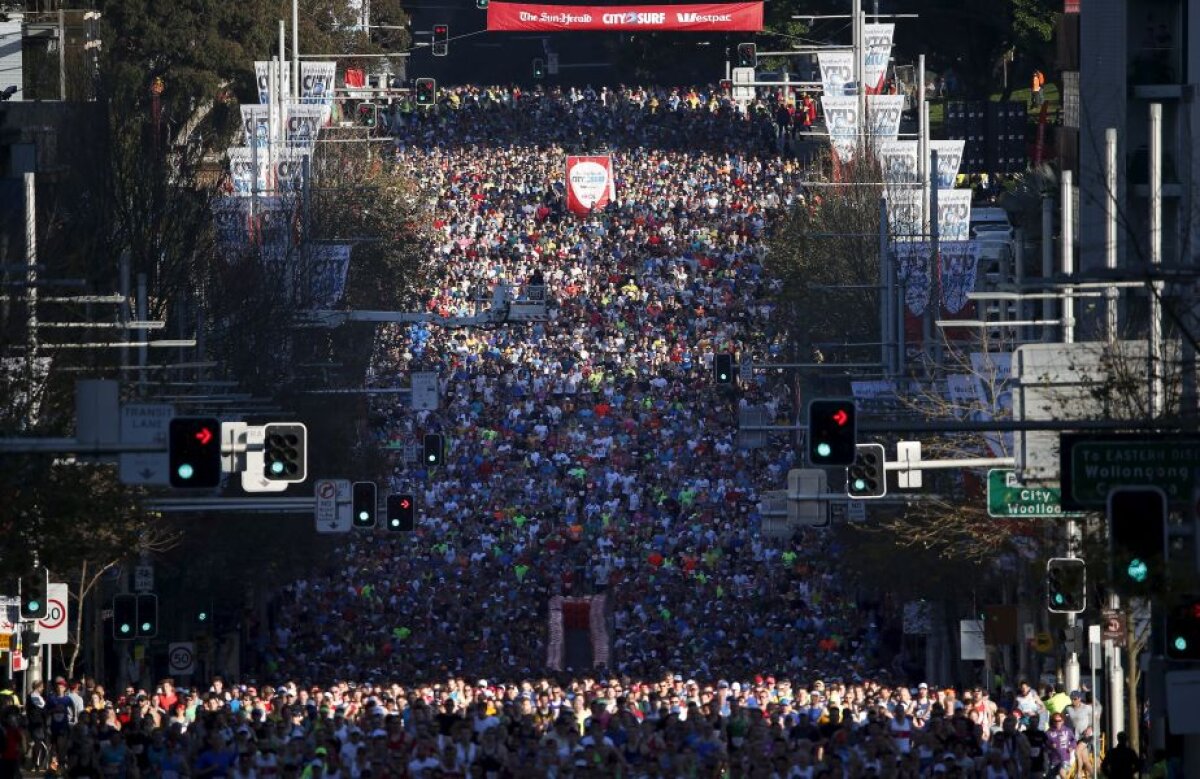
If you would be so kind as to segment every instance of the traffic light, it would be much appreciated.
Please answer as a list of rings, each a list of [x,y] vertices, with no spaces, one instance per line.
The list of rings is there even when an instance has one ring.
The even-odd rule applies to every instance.
[[[405,532],[414,530],[415,524],[415,503],[414,496],[410,494],[394,494],[388,496],[386,504],[387,521],[388,531]]]
[[[19,619],[29,621],[44,619],[47,615],[48,581],[48,573],[46,567],[37,567],[29,574],[20,578],[19,583]]]
[[[437,24],[433,26],[432,51],[432,55],[438,57],[444,57],[448,55],[449,29],[447,24]]]
[[[856,445],[855,462],[846,469],[846,487],[847,495],[853,498],[883,498],[887,493],[886,470],[886,456],[883,444],[869,443]]]
[[[443,464],[444,458],[444,438],[442,434],[425,434],[423,441],[423,461],[426,466],[438,466]]]
[[[1117,487],[1110,491],[1108,498],[1108,509],[1110,554],[1110,578],[1115,589],[1121,594],[1145,594],[1156,588],[1164,567],[1167,538],[1167,501],[1164,491],[1154,487]]]
[[[377,494],[376,483],[369,481],[355,482],[352,486],[352,504],[353,526],[359,528],[370,528],[376,526],[377,502]]]
[[[130,594],[119,594],[114,597],[112,606],[113,610],[113,638],[119,640],[131,640],[136,636],[137,622],[137,596]]]
[[[545,64],[543,58],[534,58],[532,61],[532,77],[536,80],[544,79],[545,74]]]
[[[1052,558],[1047,561],[1046,581],[1047,589],[1047,607],[1050,612],[1057,613],[1078,614],[1086,609],[1086,565],[1084,560],[1077,558]]]
[[[814,466],[849,466],[854,464],[857,455],[856,444],[856,409],[854,401],[849,399],[821,399],[810,401],[808,409],[808,422],[807,447],[809,463]]]
[[[1200,596],[1191,595],[1183,598],[1167,612],[1165,623],[1165,653],[1168,660],[1200,661]]]
[[[487,9],[489,4],[489,0],[476,0],[476,5],[477,9],[483,10]]]
[[[26,630],[19,634],[21,637],[21,652],[27,657],[32,656],[37,653],[40,648],[41,640],[40,632],[32,630]]]
[[[222,471],[221,457],[220,422],[217,418],[177,417],[170,420],[168,428],[169,484],[176,488],[213,488],[219,485]]]
[[[757,67],[757,55],[755,43],[740,43],[737,47],[737,59],[738,67],[747,68],[753,68]]]
[[[156,636],[158,632],[158,597],[153,594],[143,593],[137,595],[135,608],[136,614],[136,622],[135,635],[140,638],[150,638]]]
[[[733,384],[735,376],[734,374],[733,357],[732,353],[719,353],[714,355],[713,365],[714,371],[714,381],[719,384]]]
[[[207,630],[211,629],[214,617],[211,603],[196,608],[193,614],[194,627],[198,630]]]
[[[306,425],[299,423],[272,423],[264,426],[264,450],[263,455],[264,469],[263,478],[274,481],[301,482],[306,479]]]
[[[436,80],[432,78],[418,78],[416,81],[416,104],[422,106],[433,106],[436,102]]]
[[[359,125],[367,127],[374,127],[378,125],[378,118],[379,108],[375,103],[367,102],[362,102],[357,109],[357,119]]]

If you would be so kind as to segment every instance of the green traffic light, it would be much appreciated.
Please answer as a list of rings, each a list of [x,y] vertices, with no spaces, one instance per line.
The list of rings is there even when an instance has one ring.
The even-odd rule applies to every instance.
[[[128,634],[131,630],[131,626],[128,624],[121,624],[119,627],[120,632],[123,634]]]
[[[1055,593],[1053,597],[1054,601],[1057,605],[1062,605],[1065,601],[1065,596],[1061,593]]]
[[[855,491],[865,491],[867,485],[865,479],[856,479],[854,482],[854,487]]]
[[[1138,583],[1142,583],[1146,581],[1148,577],[1148,567],[1146,563],[1139,558],[1133,558],[1129,563],[1126,569],[1127,574],[1131,580]]]
[[[827,443],[822,443],[818,444],[817,448],[817,452],[819,456],[824,457],[830,456],[832,451],[831,446]]]
[[[1182,636],[1176,636],[1173,640],[1173,646],[1176,651],[1181,652],[1185,652],[1188,648],[1188,642],[1186,638]]]
[[[40,611],[41,607],[40,601],[36,600],[31,600],[27,602],[27,611],[33,612]]]
[[[186,480],[191,479],[194,474],[194,468],[190,464],[184,463],[178,466],[177,470],[177,474],[181,479]]]
[[[279,475],[283,473],[285,468],[285,464],[281,462],[277,461],[271,464],[271,470],[273,474]]]
[[[369,514],[366,510],[360,511],[358,516],[361,521],[367,521],[369,518]]]
[[[197,614],[198,621],[203,622],[207,621],[208,617],[207,612],[202,611]]]
[[[145,622],[141,626],[142,632],[150,632],[152,626],[151,623]]]

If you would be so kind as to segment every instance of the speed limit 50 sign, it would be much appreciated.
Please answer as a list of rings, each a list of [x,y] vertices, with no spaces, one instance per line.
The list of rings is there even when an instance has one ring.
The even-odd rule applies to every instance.
[[[64,583],[49,583],[47,593],[47,612],[45,617],[37,622],[41,644],[53,645],[64,644],[68,642],[68,586]]]
[[[168,655],[169,669],[173,675],[186,675],[194,672],[195,658],[195,648],[192,642],[170,643]]]

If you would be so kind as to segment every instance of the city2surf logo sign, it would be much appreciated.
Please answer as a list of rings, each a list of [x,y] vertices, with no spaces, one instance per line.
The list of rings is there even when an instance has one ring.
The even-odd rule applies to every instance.
[[[586,30],[635,31],[656,30],[708,32],[717,31],[759,32],[763,26],[763,3],[757,2],[668,5],[605,6],[548,5],[505,2],[492,2],[487,7],[487,31],[569,31]]]
[[[612,172],[612,155],[598,155],[596,156],[568,156],[566,163],[567,202],[568,208],[572,213],[585,215],[604,208],[615,197],[615,188]]]
[[[286,137],[289,146],[301,148],[311,148],[316,139],[323,121],[323,111],[321,105],[290,104],[287,111],[286,130]]]

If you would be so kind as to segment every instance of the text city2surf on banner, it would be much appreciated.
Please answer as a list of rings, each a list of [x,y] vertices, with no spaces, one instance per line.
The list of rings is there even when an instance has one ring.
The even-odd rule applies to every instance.
[[[572,213],[583,215],[602,209],[615,198],[615,186],[612,159],[612,155],[568,155],[566,161],[566,183],[568,208]]]
[[[487,31],[577,31],[581,30],[640,31],[653,30],[706,32],[715,31],[761,31],[763,27],[763,2],[668,5],[603,6],[529,4],[525,3],[493,2],[488,5]]]

